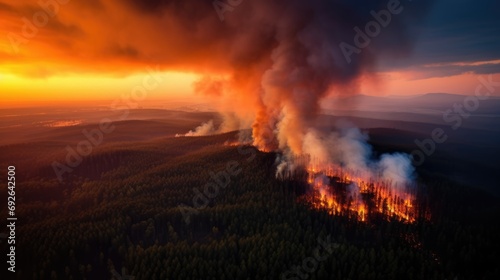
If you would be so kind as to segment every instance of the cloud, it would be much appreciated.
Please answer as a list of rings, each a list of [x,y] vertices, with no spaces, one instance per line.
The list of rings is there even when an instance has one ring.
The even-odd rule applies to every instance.
[[[9,13],[15,12],[15,9],[11,6],[3,2],[0,2],[0,12],[11,12]]]
[[[239,68],[262,67],[270,60],[272,48],[277,45],[282,27],[296,20],[301,26],[290,24],[290,33],[302,29],[306,31],[299,40],[312,42],[317,35],[307,25],[324,26],[333,42],[352,41],[354,26],[362,27],[371,19],[370,10],[378,11],[387,5],[388,1],[351,1],[335,0],[324,3],[320,1],[244,1],[230,12],[225,13],[225,20],[221,23],[212,1],[180,0],[145,0],[107,1],[91,0],[87,1],[72,1],[60,7],[57,17],[51,18],[47,26],[40,29],[40,33],[27,44],[21,46],[25,56],[29,57],[30,63],[21,61],[14,68],[20,73],[33,72],[46,61],[51,61],[51,75],[55,75],[71,66],[73,72],[112,72],[125,74],[143,70],[145,64],[161,64],[162,68],[182,71],[225,74]],[[500,19],[496,14],[500,5],[496,0],[485,0],[480,4],[467,0],[458,3],[450,0],[437,1],[435,5],[431,5],[434,1],[427,0],[415,2],[401,2],[405,7],[404,13],[393,18],[391,23],[358,59],[365,62],[376,63],[384,72],[436,63],[450,63],[460,61],[475,61],[499,59],[500,42],[497,35],[500,31]],[[34,1],[21,0],[10,3],[0,2],[0,10],[5,22],[0,29],[5,35],[10,31],[20,35],[23,25],[21,17],[31,18],[34,13],[42,9]],[[496,64],[439,70],[429,68],[426,76],[441,76],[454,75],[466,72],[481,73],[499,73]],[[345,67],[342,73],[348,76],[356,75],[361,69]],[[425,25],[415,24],[416,19],[424,17],[430,11],[429,24]],[[378,55],[378,62],[366,53],[378,53],[382,50],[386,50]],[[7,38],[2,37],[0,43],[6,46],[11,45]],[[312,57],[327,63],[329,57]],[[21,69],[33,68],[27,72]],[[414,56],[408,56],[413,51]]]
[[[368,4],[363,1],[333,1],[326,3],[319,1],[244,1],[230,13],[226,13],[224,22],[220,21],[212,1],[178,0],[136,0],[100,2],[102,1],[73,1],[61,6],[56,17],[51,18],[48,25],[40,29],[40,33],[27,44],[22,46],[22,51],[30,54],[32,63],[17,68],[34,68],[48,60],[62,67],[51,67],[54,75],[66,65],[72,65],[74,72],[132,72],[142,70],[146,64],[156,63],[167,69],[204,73],[227,73],[239,69],[269,65],[273,48],[278,45],[279,36],[300,36],[305,45],[319,35],[311,26],[322,26],[323,31],[328,31],[332,43],[352,39],[354,26],[364,26],[371,18],[370,9],[379,10],[387,5],[387,1],[372,1]],[[398,45],[393,42],[385,44],[383,39],[371,46],[371,51],[384,48],[392,52],[404,52],[413,36],[404,32],[407,19],[396,19],[386,33],[399,33]],[[11,5],[3,4],[4,9],[15,10],[21,15],[29,18],[41,8],[30,1],[23,0]],[[407,13],[417,18],[427,9],[429,0],[424,0]],[[21,33],[22,23],[18,15],[10,18],[15,24],[2,31]],[[346,75],[356,74],[360,69],[353,67],[344,69]],[[124,68],[122,64],[115,65],[108,62],[120,60],[130,66]],[[369,62],[370,57],[367,52],[358,58]],[[282,33],[287,28],[291,34]],[[312,59],[329,59],[317,57]]]
[[[412,76],[412,80],[416,80],[423,79],[439,77],[447,77],[470,73],[479,75],[500,73],[500,60],[495,60],[491,61],[469,62],[438,63],[432,64],[419,66],[415,66],[406,68],[414,73]]]

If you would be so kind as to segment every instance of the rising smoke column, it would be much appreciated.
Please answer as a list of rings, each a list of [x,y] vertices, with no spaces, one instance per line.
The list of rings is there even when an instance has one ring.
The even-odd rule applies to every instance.
[[[375,69],[377,60],[381,56],[401,57],[410,53],[416,35],[417,23],[423,18],[433,1],[429,0],[414,1],[380,0],[367,1],[357,0],[243,0],[240,4],[224,14],[224,21],[221,21],[211,1],[183,0],[150,0],[146,1],[128,0],[126,4],[158,19],[153,22],[161,24],[165,36],[173,39],[167,44],[162,45],[164,52],[154,52],[155,48],[148,46],[157,59],[167,67],[196,72],[204,76],[195,87],[198,92],[216,96],[221,102],[221,110],[235,110],[241,119],[253,118],[252,130],[254,146],[267,151],[278,150],[293,155],[304,154],[304,139],[309,130],[309,125],[319,112],[319,105],[322,98],[332,93],[348,94],[357,92],[357,80],[362,75],[366,75]],[[363,31],[368,23],[374,21],[374,14],[387,9],[388,5],[395,5],[402,8],[402,12],[391,15],[390,22],[380,29],[379,35],[373,38],[347,60],[340,46],[343,42],[353,46],[357,28]],[[232,100],[226,105],[223,100]]]
[[[409,221],[414,221],[413,195],[406,188],[414,171],[408,156],[403,154],[390,154],[375,158],[364,134],[355,128],[342,128],[329,135],[314,128],[315,119],[319,113],[321,100],[329,94],[354,94],[358,92],[358,79],[375,71],[380,57],[397,59],[411,53],[413,42],[417,36],[418,24],[423,18],[434,0],[404,1],[395,0],[243,0],[220,20],[212,1],[186,0],[127,0],[128,4],[155,18],[153,30],[161,25],[158,38],[143,48],[166,68],[195,72],[203,77],[193,86],[196,92],[214,97],[221,112],[234,112],[235,116],[228,119],[217,129],[210,120],[185,136],[191,136],[217,133],[236,124],[246,129],[247,120],[251,119],[253,145],[264,151],[278,151],[277,175],[285,173],[292,174],[297,166],[306,167],[310,185],[328,198],[329,208],[357,213],[365,221],[367,206],[360,195],[370,191],[383,202],[376,205],[378,212],[392,214]],[[354,200],[351,206],[341,206],[335,194],[329,192],[329,179],[346,184]],[[398,13],[387,14],[388,6],[397,7]],[[367,24],[378,25],[379,31],[367,30]],[[384,23],[377,24],[374,17],[383,18]],[[346,45],[350,46],[352,53],[346,56]],[[166,44],[161,38],[171,38]]]
[[[410,26],[420,19],[431,1],[422,1],[412,6],[404,7],[402,13],[392,16],[390,24],[382,29],[379,36],[375,38],[358,54],[351,55],[349,63],[339,45],[343,43],[354,44],[355,28],[364,29],[367,23],[374,20],[372,13],[387,9],[388,3],[397,1],[322,1],[296,1],[248,1],[237,7],[231,14],[227,13],[225,23],[229,29],[225,34],[220,34],[222,42],[228,43],[229,74],[223,80],[217,79],[210,85],[211,78],[204,77],[204,89],[216,89],[217,95],[250,100],[245,105],[252,104],[254,119],[252,127],[254,145],[265,151],[279,150],[294,155],[303,154],[304,138],[308,130],[308,125],[317,116],[321,99],[331,93],[347,94],[356,92],[358,78],[374,69],[377,57],[389,53],[397,57],[409,53],[415,35]]]
[[[372,20],[370,12],[386,9],[388,1],[372,1],[368,4],[360,1],[289,1],[282,11],[275,14],[275,34],[276,44],[271,51],[271,65],[263,74],[261,82],[262,87],[257,116],[253,126],[254,145],[264,150],[279,150],[296,155],[302,154],[305,135],[308,129],[307,124],[318,114],[320,99],[335,91],[344,93],[355,92],[357,78],[366,71],[371,71],[378,56],[388,52],[399,54],[407,53],[411,44],[411,32],[407,26],[422,13],[421,7],[407,8],[400,18],[391,19],[393,24],[380,32],[384,34],[360,53],[351,57],[349,64],[338,46],[344,42],[352,43],[355,34],[354,27],[364,28],[366,24]]]

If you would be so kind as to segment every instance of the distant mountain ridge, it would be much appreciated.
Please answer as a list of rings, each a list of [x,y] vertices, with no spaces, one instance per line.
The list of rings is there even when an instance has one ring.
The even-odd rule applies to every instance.
[[[444,93],[427,93],[429,94],[406,96],[383,96],[355,95],[347,97],[338,98],[328,97],[322,103],[323,110],[346,111],[393,112],[407,112],[427,114],[431,113],[440,114],[448,110],[453,110],[455,104],[460,104],[465,105],[464,102],[471,102],[468,106],[474,106],[473,102],[467,97],[475,95],[464,95]],[[496,115],[500,115],[500,96],[489,96],[488,99],[482,100],[475,99],[479,102],[477,109],[471,112],[475,114]]]

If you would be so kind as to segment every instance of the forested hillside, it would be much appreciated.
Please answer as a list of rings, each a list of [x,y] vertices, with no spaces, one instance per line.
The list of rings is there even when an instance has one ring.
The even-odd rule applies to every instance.
[[[412,224],[382,219],[363,222],[343,216],[330,216],[326,210],[311,209],[300,197],[304,189],[291,182],[278,181],[275,177],[275,154],[257,152],[253,147],[223,145],[237,137],[235,133],[204,137],[161,138],[150,141],[109,143],[96,148],[62,183],[58,181],[51,166],[54,157],[63,160],[64,150],[53,142],[13,145],[6,149],[0,160],[2,171],[9,165],[17,165],[17,213],[18,219],[16,276],[20,279],[251,279],[496,279],[500,274],[498,263],[500,227],[499,200],[465,186],[459,186],[444,179],[435,180],[421,179],[432,213],[431,220],[421,219]],[[198,199],[207,184],[223,177],[216,175],[224,171],[230,173],[227,186],[212,190],[209,197]],[[2,253],[7,250],[7,243],[1,242]],[[6,209],[1,209],[1,218],[6,219]],[[315,258],[320,247],[321,258]]]

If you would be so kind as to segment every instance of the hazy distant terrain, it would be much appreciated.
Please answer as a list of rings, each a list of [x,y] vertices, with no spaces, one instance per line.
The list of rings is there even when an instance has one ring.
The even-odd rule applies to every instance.
[[[389,147],[409,153],[418,148],[414,141],[430,138],[434,128],[442,128],[448,136],[447,142],[436,145],[435,153],[425,158],[425,163],[419,169],[425,172],[436,173],[500,195],[499,181],[500,147],[500,98],[492,97],[479,103],[479,107],[466,118],[456,130],[451,128],[452,123],[444,122],[443,113],[447,110],[453,110],[454,104],[463,104],[466,96],[447,94],[429,94],[412,97],[376,97],[360,95],[337,100],[328,99],[323,102],[323,112],[314,125],[326,131],[333,130],[338,123],[347,122],[368,131],[372,142],[376,147],[381,146]],[[129,114],[119,111],[113,111],[108,108],[46,108],[0,109],[0,133],[6,136],[0,139],[0,145],[39,142],[48,142],[75,145],[86,137],[80,131],[98,128],[98,122],[104,119],[110,119],[116,127],[115,132],[104,136],[103,144],[119,141],[129,142],[146,140],[183,134],[205,122],[212,119],[219,125],[221,118],[217,113],[199,111],[210,110],[211,104],[195,104],[183,103],[174,110],[160,109],[143,109],[131,110]]]
[[[217,118],[217,114],[208,112],[193,112],[158,109],[138,109],[127,112],[118,110],[114,111],[108,108],[99,109],[91,108],[24,108],[19,109],[0,109],[0,134],[7,136],[0,139],[0,145],[5,145],[24,142],[45,141],[60,141],[64,142],[79,141],[85,138],[80,132],[84,129],[90,130],[97,128],[100,121],[107,118],[117,126],[115,131],[105,137],[103,141],[130,141],[150,139],[156,137],[162,137],[173,136],[177,133],[186,132],[208,119]]]

